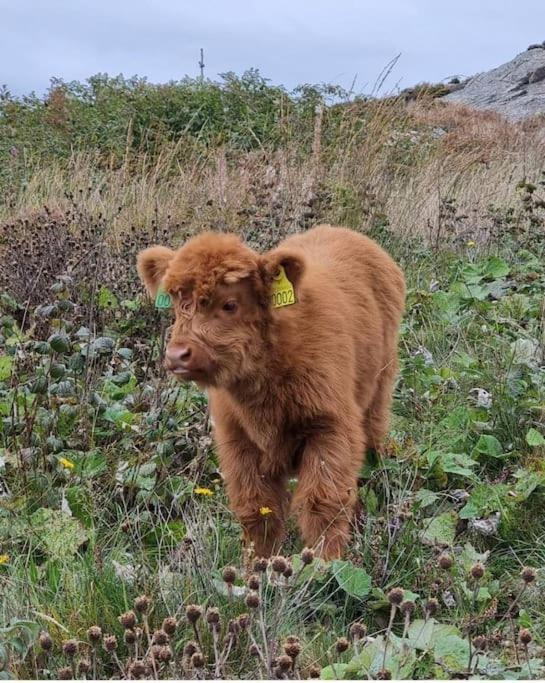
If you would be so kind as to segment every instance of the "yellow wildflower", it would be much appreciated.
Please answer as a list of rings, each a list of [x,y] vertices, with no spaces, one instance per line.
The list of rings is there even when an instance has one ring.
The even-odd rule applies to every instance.
[[[466,242],[467,247],[475,247],[476,244],[474,240],[470,240]]]
[[[197,487],[194,489],[194,493],[198,495],[207,496],[214,496],[213,491],[208,488],[202,487]]]
[[[63,457],[60,457],[58,461],[65,469],[69,469],[70,470],[74,469],[75,465],[73,462]]]
[[[262,507],[260,507],[259,511],[260,515],[265,516],[266,516],[272,513],[272,509],[266,506]]]
[[[0,554],[0,565],[3,565],[8,563],[10,558],[8,554]]]

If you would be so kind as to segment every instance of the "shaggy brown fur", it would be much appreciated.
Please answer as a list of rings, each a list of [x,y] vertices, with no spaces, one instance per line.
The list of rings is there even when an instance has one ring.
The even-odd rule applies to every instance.
[[[181,379],[193,380],[208,389],[219,457],[230,502],[257,554],[266,556],[279,549],[290,504],[287,477],[298,476],[298,485],[291,504],[306,543],[315,546],[325,559],[339,557],[347,541],[357,489],[357,479],[367,446],[379,450],[388,427],[392,388],[397,370],[397,335],[404,304],[404,280],[401,270],[375,242],[351,230],[324,225],[285,240],[278,248],[260,256],[231,234],[199,234],[176,252],[159,246],[142,251],[138,259],[138,271],[152,297],[162,285],[172,296],[175,319],[166,355],[166,366]],[[270,305],[272,279],[281,264],[295,288],[296,304],[275,309]],[[269,515],[259,513],[264,507],[272,509]]]

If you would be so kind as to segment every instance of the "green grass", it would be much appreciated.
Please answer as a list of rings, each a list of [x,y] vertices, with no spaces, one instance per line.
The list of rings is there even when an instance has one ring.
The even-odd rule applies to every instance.
[[[192,387],[174,385],[162,372],[159,353],[161,330],[168,323],[137,294],[124,300],[103,289],[91,300],[83,280],[54,285],[42,298],[54,307],[27,311],[11,297],[4,294],[1,323],[0,394],[1,431],[0,568],[0,657],[4,676],[46,677],[71,663],[62,653],[62,640],[77,638],[82,659],[95,657],[85,632],[93,624],[118,637],[117,659],[97,648],[95,666],[100,677],[112,677],[131,662],[135,652],[125,645],[118,617],[143,593],[152,599],[151,627],[155,629],[168,614],[179,620],[170,664],[156,663],[161,677],[202,675],[184,659],[183,648],[194,633],[184,614],[188,603],[221,609],[220,651],[229,620],[250,610],[253,623],[234,638],[219,672],[226,677],[268,676],[266,662],[248,652],[253,640],[273,658],[290,633],[301,638],[296,670],[306,678],[316,665],[324,676],[376,677],[383,664],[394,676],[446,678],[472,670],[473,675],[535,676],[543,675],[545,526],[543,315],[545,268],[539,245],[524,250],[508,240],[492,254],[466,245],[433,252],[420,241],[405,242],[383,229],[375,235],[405,267],[409,290],[400,346],[402,360],[386,460],[370,459],[362,472],[360,496],[363,505],[345,561],[325,565],[317,561],[300,570],[301,543],[293,526],[284,548],[295,570],[289,581],[271,572],[261,579],[261,605],[253,611],[243,603],[248,572],[238,525],[229,510],[209,434],[205,398]],[[408,640],[402,641],[403,617],[396,613],[390,631],[388,590],[399,585],[416,605]],[[337,652],[337,637],[347,637],[353,622],[363,620],[372,639]],[[207,672],[213,676],[216,666],[211,632],[201,618],[198,626]],[[238,568],[234,595],[230,598],[221,571],[230,564]],[[487,636],[487,655],[469,656],[469,642],[477,635]],[[538,578],[520,594],[522,567],[535,566]],[[432,596],[439,601],[439,613],[423,622],[425,602]],[[44,629],[55,643],[49,655],[35,641]],[[533,638],[527,650],[516,641],[521,628],[529,628]],[[453,557],[452,569],[441,570],[437,559],[443,550]],[[480,559],[486,568],[483,579],[471,579],[471,567]],[[488,392],[478,406],[476,388]],[[212,495],[194,493],[196,486],[211,490]]]

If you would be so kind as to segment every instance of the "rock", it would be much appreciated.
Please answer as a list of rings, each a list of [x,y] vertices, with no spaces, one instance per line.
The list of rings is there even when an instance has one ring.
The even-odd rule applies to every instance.
[[[510,61],[492,70],[478,74],[469,79],[462,86],[441,98],[448,102],[459,103],[480,110],[495,111],[512,121],[519,121],[534,115],[545,113],[545,44],[534,44]]]

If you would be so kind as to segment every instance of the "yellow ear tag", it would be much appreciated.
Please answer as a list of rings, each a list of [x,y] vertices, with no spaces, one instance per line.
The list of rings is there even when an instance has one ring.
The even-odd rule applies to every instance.
[[[278,274],[274,278],[272,285],[271,303],[274,308],[278,308],[291,305],[296,303],[294,287],[286,275],[284,267],[280,265]]]
[[[157,293],[155,300],[155,308],[163,310],[171,308],[172,302],[169,294],[164,290],[160,288]]]

